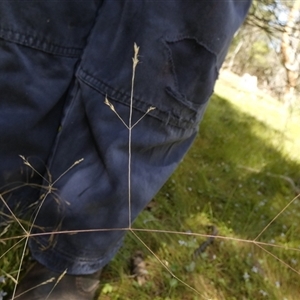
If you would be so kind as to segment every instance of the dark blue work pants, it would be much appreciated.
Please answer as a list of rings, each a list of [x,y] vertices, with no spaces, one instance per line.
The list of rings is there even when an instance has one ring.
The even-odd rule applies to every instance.
[[[92,230],[88,233],[43,235],[30,238],[30,247],[33,257],[49,268],[61,272],[67,269],[69,274],[86,274],[94,272],[106,264],[120,247],[125,231],[117,230],[100,232],[92,229],[128,228],[130,214],[132,221],[167,180],[191,145],[197,133],[198,127],[233,35],[243,21],[250,4],[250,0],[181,0],[174,1],[140,0],[20,1],[0,1],[0,191],[2,197],[11,208],[24,210],[34,204],[38,213],[32,233],[61,231]],[[128,155],[129,131],[120,118],[129,126],[133,47],[135,42],[140,48],[132,109],[132,125],[141,118],[140,122],[131,129],[131,207],[128,201]],[[66,170],[80,158],[84,159],[65,174]],[[19,156],[23,155],[33,167],[27,166]],[[120,117],[105,102],[106,96]],[[151,106],[155,108],[143,116]]]

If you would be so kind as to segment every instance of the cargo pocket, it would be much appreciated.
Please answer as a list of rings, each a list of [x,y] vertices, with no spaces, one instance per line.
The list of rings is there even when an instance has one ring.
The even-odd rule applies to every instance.
[[[193,106],[193,105],[202,104],[207,102],[213,91],[214,84],[217,78],[218,72],[216,66],[216,55],[199,42],[194,38],[184,38],[172,41],[168,40],[165,42],[169,53],[169,63],[173,76],[175,88],[167,87],[166,91],[176,99],[184,103],[188,103]]]

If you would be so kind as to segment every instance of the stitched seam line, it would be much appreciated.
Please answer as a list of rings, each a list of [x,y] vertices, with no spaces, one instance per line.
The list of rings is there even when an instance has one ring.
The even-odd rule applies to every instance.
[[[16,43],[25,46],[33,48],[48,53],[62,56],[78,58],[82,52],[82,48],[67,47],[61,46],[38,38],[31,35],[26,34],[3,28],[0,28],[0,38],[1,38],[7,41]]]
[[[111,91],[111,94],[108,94],[109,97],[118,102],[129,105],[129,101],[130,97],[127,93],[116,90],[99,79],[94,77],[82,68],[77,70],[77,77],[93,89],[105,96],[107,95],[107,91]],[[180,119],[166,111],[163,111],[156,107],[157,108],[148,114],[163,122],[167,122],[167,124],[182,128],[189,129],[197,127],[198,123],[192,120],[188,120]],[[156,104],[151,104],[144,101],[135,97],[134,98],[134,108],[142,112],[143,114],[147,110],[149,106]]]
[[[200,41],[197,37],[189,35],[182,35],[184,34],[174,37],[166,36],[168,37],[164,40],[168,43],[175,43],[181,41],[185,39],[190,39],[194,40],[200,45],[207,49],[208,51],[212,53],[217,57],[218,55],[218,53],[212,49],[213,48],[202,40]]]

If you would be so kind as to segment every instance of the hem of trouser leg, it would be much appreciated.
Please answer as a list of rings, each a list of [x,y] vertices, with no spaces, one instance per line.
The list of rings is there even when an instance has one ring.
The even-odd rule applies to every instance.
[[[110,260],[114,257],[122,245],[123,241],[124,240],[120,240],[113,249],[110,249],[109,253],[104,257],[93,260],[89,258],[82,258],[67,256],[59,252],[57,249],[53,248],[45,250],[46,251],[41,250],[37,244],[29,241],[29,246],[32,258],[50,270],[59,273],[65,272],[70,275],[87,275],[92,274],[98,271],[108,264]]]

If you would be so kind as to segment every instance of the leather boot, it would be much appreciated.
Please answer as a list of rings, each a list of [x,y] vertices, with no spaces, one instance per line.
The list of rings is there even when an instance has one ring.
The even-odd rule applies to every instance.
[[[77,276],[57,273],[50,270],[38,263],[35,263],[18,286],[14,299],[19,300],[93,300],[99,284],[99,278],[101,271],[98,272],[91,275],[81,275]]]

